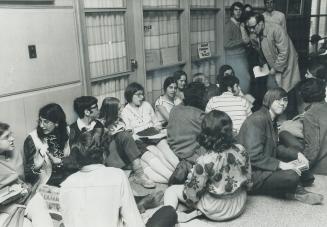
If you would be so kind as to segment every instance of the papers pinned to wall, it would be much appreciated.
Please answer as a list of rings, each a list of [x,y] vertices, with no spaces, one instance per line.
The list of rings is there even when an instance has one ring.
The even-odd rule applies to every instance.
[[[200,59],[205,58],[211,57],[211,53],[209,43],[207,42],[201,42],[203,43],[199,43],[198,46],[198,51],[199,57]]]

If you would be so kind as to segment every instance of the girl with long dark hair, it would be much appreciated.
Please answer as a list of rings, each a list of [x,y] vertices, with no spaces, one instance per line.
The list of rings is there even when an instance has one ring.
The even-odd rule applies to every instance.
[[[164,94],[160,96],[159,97],[156,101],[155,104],[155,112],[159,121],[160,121],[163,126],[165,126],[168,124],[169,116],[171,109],[175,106],[181,103],[183,101],[178,97],[176,96],[178,87],[177,86],[177,82],[173,77],[169,77],[165,79],[163,86]]]
[[[65,171],[63,169],[63,159],[70,155],[70,149],[68,144],[69,132],[66,121],[66,116],[61,106],[55,103],[51,103],[42,107],[39,111],[39,115],[37,128],[30,133],[29,134],[24,143],[24,156],[25,160],[24,167],[26,181],[33,184],[42,177],[44,181],[43,183],[47,183],[53,185],[58,186],[64,178]]]
[[[112,97],[108,97],[103,100],[102,105],[100,111],[99,120],[109,132],[113,139],[116,144],[117,153],[122,157],[127,157],[128,159],[124,161],[123,165],[131,163],[133,169],[135,173],[135,181],[141,183],[144,187],[148,187],[154,184],[152,181],[160,183],[167,183],[172,171],[167,168],[160,160],[157,156],[148,151],[145,144],[138,140],[134,141],[132,134],[126,130],[126,125],[120,116],[122,108],[119,99]],[[113,155],[109,155],[107,160],[107,165],[110,166],[118,167],[117,164],[121,159],[117,160]],[[144,149],[139,149],[138,146],[144,147]],[[143,176],[144,172],[147,176]],[[137,174],[141,172],[142,176],[139,174]]]

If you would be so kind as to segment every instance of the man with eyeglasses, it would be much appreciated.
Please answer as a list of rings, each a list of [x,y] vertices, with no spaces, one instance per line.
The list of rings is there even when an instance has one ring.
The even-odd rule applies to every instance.
[[[99,112],[97,103],[98,101],[96,97],[90,96],[82,96],[74,99],[74,110],[78,116],[78,120],[70,125],[69,142],[70,148],[71,146],[71,151],[69,156],[65,158],[64,163],[64,168],[68,175],[72,174],[78,171],[80,167],[80,163],[77,160],[76,155],[74,151],[73,146],[77,141],[81,134],[86,131],[91,131],[96,128],[103,128],[100,122],[96,120],[98,118]]]
[[[70,145],[74,144],[78,138],[81,133],[85,131],[90,131],[94,129],[96,127],[102,127],[101,123],[96,120],[97,119],[99,115],[98,102],[97,98],[96,98],[92,96],[83,96],[76,98],[74,101],[74,109],[78,116],[78,117],[77,121],[70,125]]]
[[[248,32],[250,33],[257,34],[259,46],[258,48],[264,59],[267,62],[270,69],[269,75],[267,81],[267,88],[281,87],[288,92],[289,105],[286,113],[288,120],[298,114],[297,110],[296,93],[293,88],[300,80],[300,73],[298,65],[298,55],[291,40],[284,29],[279,24],[270,23],[266,25],[264,15],[252,13],[248,15],[245,21]]]
[[[284,28],[285,31],[287,31],[285,15],[281,12],[274,9],[274,0],[264,0],[265,10],[263,13],[266,23],[274,23],[279,25]]]

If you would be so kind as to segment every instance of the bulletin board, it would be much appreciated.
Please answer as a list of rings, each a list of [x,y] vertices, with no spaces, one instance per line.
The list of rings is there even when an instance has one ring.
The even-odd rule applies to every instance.
[[[0,37],[0,96],[4,96],[12,94],[25,92],[80,81],[81,68],[80,64],[76,23],[73,8],[46,8],[32,9],[28,8],[24,9],[18,8],[0,8],[0,26],[2,31]],[[28,46],[35,45],[36,58],[30,58],[30,54]]]

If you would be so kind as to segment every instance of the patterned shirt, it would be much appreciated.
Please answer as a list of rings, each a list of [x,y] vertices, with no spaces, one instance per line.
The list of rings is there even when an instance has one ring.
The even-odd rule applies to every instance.
[[[213,151],[199,157],[196,162],[185,184],[184,194],[186,197],[187,204],[193,204],[200,200],[201,196],[205,193],[209,193],[215,196],[221,196],[233,194],[235,192],[244,185],[249,189],[252,187],[251,174],[251,166],[249,157],[243,146],[238,144],[233,147],[221,153],[217,153]]]
[[[206,107],[206,113],[207,113],[213,110],[218,110],[226,112],[230,117],[231,118],[233,123],[233,127],[237,132],[238,133],[245,119],[252,114],[251,107],[252,106],[250,102],[244,98],[240,96],[235,96],[230,92],[224,92],[221,96],[216,96],[210,99]]]

